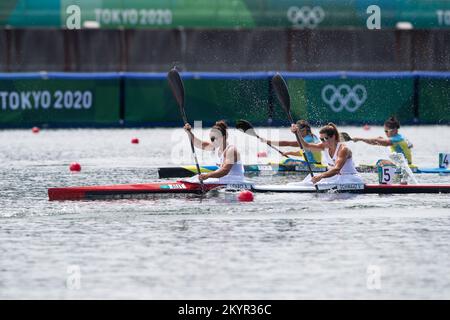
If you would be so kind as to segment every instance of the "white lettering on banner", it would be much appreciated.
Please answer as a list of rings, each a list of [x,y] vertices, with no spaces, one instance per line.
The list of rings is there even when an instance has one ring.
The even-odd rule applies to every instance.
[[[34,102],[34,107],[35,109],[39,109],[39,104],[41,93],[40,91],[33,91],[32,94],[35,104]]]
[[[341,85],[337,87],[330,84],[323,87],[322,92],[322,98],[325,103],[335,112],[341,112],[345,108],[349,112],[354,112],[358,109],[363,105],[367,98],[367,93],[366,89],[362,84],[358,84],[352,87],[346,84]]]
[[[120,11],[116,9],[114,10],[112,10],[112,23],[116,24],[120,24],[121,19],[120,18]]]
[[[75,91],[74,94],[74,109],[81,109],[82,105],[81,107],[82,93],[79,91]]]
[[[13,110],[17,110],[19,107],[20,101],[19,96],[17,92],[11,92],[9,96],[9,104],[11,109]]]
[[[128,25],[126,24],[135,25],[168,25],[172,24],[172,20],[173,16],[172,11],[168,9],[143,9],[139,10],[135,9],[104,9],[96,8],[94,10],[96,21],[104,25],[112,24],[115,25]]]
[[[87,91],[83,93],[83,106],[85,109],[89,109],[92,106],[93,98],[92,92],[88,91]]]
[[[48,91],[44,91],[42,94],[41,98],[41,102],[42,108],[47,109],[50,107],[51,101],[51,97],[49,92]]]
[[[54,95],[55,95],[56,100],[54,104],[54,108],[57,109],[62,109],[63,106],[62,105],[61,100],[62,102],[63,93],[60,91],[56,91]]]
[[[8,92],[3,91],[1,92],[0,93],[0,100],[1,108],[2,110],[6,110],[7,106],[7,102],[6,101],[8,93]]]
[[[71,109],[73,104],[73,97],[72,92],[68,91],[66,91],[64,95],[64,105],[66,109]]]
[[[111,12],[108,10],[103,10],[102,12],[101,19],[102,17],[101,22],[105,24],[110,24],[111,20]]]
[[[101,20],[101,14],[102,10],[100,9],[94,9],[95,19],[98,22],[102,21]]]
[[[437,10],[436,12],[439,26],[450,26],[450,10]]]
[[[129,10],[128,16],[129,18],[129,22],[131,25],[135,25],[138,24],[138,14],[137,10],[132,9],[134,10]]]
[[[29,98],[31,93],[29,92],[21,92],[21,107],[23,110],[28,109],[32,109],[32,106]]]
[[[71,109],[84,110],[92,108],[93,98],[93,94],[89,91],[61,91],[57,90],[53,94],[49,91],[10,91],[12,92],[4,91],[0,91],[0,111],[32,110],[47,109],[51,108],[56,109]]]

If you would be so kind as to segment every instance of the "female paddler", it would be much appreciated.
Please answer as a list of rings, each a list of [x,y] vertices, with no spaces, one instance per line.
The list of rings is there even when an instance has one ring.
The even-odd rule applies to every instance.
[[[340,142],[340,136],[337,127],[332,123],[327,123],[329,124],[321,128],[319,132],[320,136],[320,143],[310,143],[305,141],[301,134],[298,134],[303,147],[308,150],[315,151],[322,151],[323,156],[322,161],[328,166],[328,170],[323,173],[318,173],[313,176],[315,177],[307,176],[302,183],[312,182],[314,184],[318,183],[323,184],[363,184],[363,181],[357,172],[352,157],[352,152],[345,144]],[[295,133],[300,131],[298,125],[292,124],[291,131]]]
[[[376,138],[368,138],[354,137],[351,139],[355,142],[361,141],[371,145],[375,145],[386,146],[390,147],[392,153],[399,153],[403,154],[407,161],[410,166],[412,163],[412,155],[411,151],[412,145],[399,133],[400,123],[395,117],[391,117],[385,121],[384,126],[384,131],[387,138],[380,137]]]
[[[309,143],[319,143],[320,141],[318,137],[314,133],[313,135],[311,127],[306,120],[298,120],[297,124],[300,134],[304,140]],[[321,164],[322,158],[320,151],[314,151],[306,150],[304,153],[300,151],[292,151],[283,153],[283,155],[288,156],[292,155],[295,156],[300,156],[304,158],[306,157],[310,164]],[[279,146],[284,147],[284,146],[299,147],[297,140],[283,141],[276,141],[260,138],[260,140],[271,145]],[[281,163],[287,165],[294,162],[299,160],[288,158]]]
[[[193,182],[203,181],[208,184],[229,184],[244,183],[244,168],[240,158],[239,152],[235,146],[228,144],[227,137],[228,139],[227,124],[222,120],[216,122],[210,131],[209,136],[210,141],[201,141],[192,133],[190,124],[185,124],[184,128],[191,136],[195,147],[209,151],[216,151],[219,162],[219,168],[212,172],[204,173],[188,179],[188,181]]]

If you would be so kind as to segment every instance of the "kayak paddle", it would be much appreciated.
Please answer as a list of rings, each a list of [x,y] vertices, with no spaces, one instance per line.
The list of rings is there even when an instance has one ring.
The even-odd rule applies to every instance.
[[[253,136],[261,140],[261,138],[255,131],[251,123],[245,120],[238,120],[236,123],[236,128],[251,136]],[[266,142],[266,144],[278,152],[283,156],[287,158],[289,158],[288,157],[284,155],[282,151],[270,144],[271,143]]]
[[[282,107],[286,113],[289,120],[291,124],[295,124],[292,117],[290,109],[291,107],[291,102],[289,93],[287,85],[285,81],[281,75],[278,73],[272,77],[272,85],[278,99]],[[295,134],[298,143],[304,154],[305,153],[304,149],[297,131]],[[305,155],[305,160],[307,164],[308,169],[312,177],[314,176],[308,159]],[[315,184],[316,191],[319,191],[318,186]]]
[[[178,71],[177,71],[175,67],[169,71],[167,76],[169,85],[176,100],[179,107],[180,113],[183,120],[184,124],[188,124],[187,117],[185,111],[185,92],[183,82]],[[197,157],[195,152],[193,136],[192,132],[189,131],[188,134],[190,142],[192,152],[194,156],[196,167],[199,176],[201,172]],[[205,190],[203,182],[199,179],[201,186],[202,194]]]

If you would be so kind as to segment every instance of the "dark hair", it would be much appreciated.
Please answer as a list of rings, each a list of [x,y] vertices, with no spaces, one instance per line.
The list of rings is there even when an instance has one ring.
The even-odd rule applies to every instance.
[[[400,123],[396,117],[394,116],[392,116],[386,120],[384,124],[384,126],[385,126],[391,129],[399,129],[400,127]]]
[[[222,134],[223,137],[226,137],[227,135],[227,129],[228,127],[225,121],[224,120],[220,120],[219,122],[218,120],[212,128],[219,130]]]
[[[298,120],[297,123],[296,123],[300,130],[304,128],[306,128],[308,134],[312,134],[311,128],[309,124],[306,120]]]
[[[326,126],[322,127],[320,131],[318,132],[321,134],[325,134],[330,137],[333,136],[335,136],[337,141],[339,142],[340,140],[340,136],[337,128],[335,124],[330,122]]]

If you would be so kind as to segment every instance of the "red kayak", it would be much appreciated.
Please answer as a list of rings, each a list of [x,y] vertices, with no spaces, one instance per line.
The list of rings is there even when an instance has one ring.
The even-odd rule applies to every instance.
[[[48,191],[49,200],[83,200],[107,198],[119,198],[138,197],[139,195],[154,194],[188,194],[201,194],[202,192],[201,185],[196,183],[182,182],[176,182],[157,183],[141,184],[116,185],[104,186],[95,186],[73,187],[49,188]],[[204,184],[205,191],[209,191],[222,185]]]
[[[118,185],[52,188],[48,189],[49,200],[78,200],[111,199],[136,198],[154,194],[202,194],[201,184],[179,181],[176,182],[172,182],[141,184]],[[319,192],[337,192],[365,194],[397,194],[450,193],[450,184],[397,185],[377,184],[367,184],[365,185],[343,185],[335,187],[330,187],[320,188]],[[221,188],[238,189],[249,189],[255,192],[268,192],[277,193],[281,192],[296,193],[316,193],[315,187],[309,186],[287,185],[253,185],[244,183],[232,185],[208,184],[204,185],[205,191]]]

